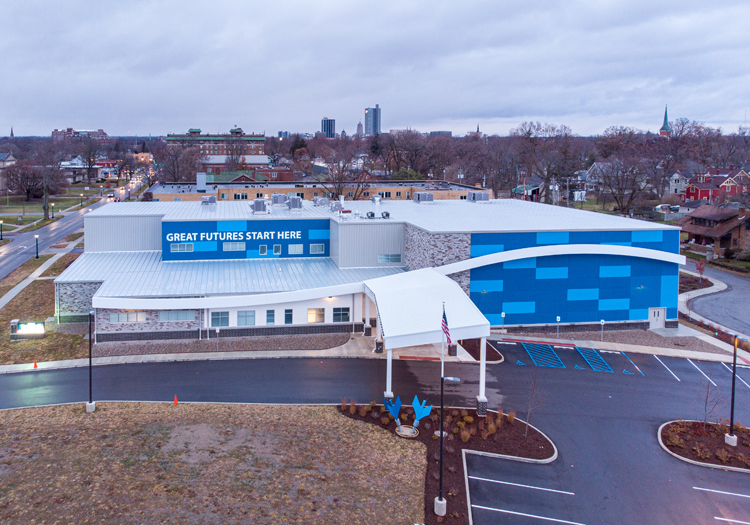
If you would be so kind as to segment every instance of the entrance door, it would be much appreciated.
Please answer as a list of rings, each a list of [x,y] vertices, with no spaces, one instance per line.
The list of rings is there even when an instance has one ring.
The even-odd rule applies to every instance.
[[[649,317],[650,329],[661,328],[665,328],[666,308],[649,308]]]

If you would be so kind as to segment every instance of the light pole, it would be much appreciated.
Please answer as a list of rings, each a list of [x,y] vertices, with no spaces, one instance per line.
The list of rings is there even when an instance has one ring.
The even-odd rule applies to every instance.
[[[80,194],[81,204],[80,202],[80,207],[82,207],[83,201],[83,194]]]
[[[219,334],[220,330],[218,327],[216,330],[216,350],[218,353],[219,349]]]
[[[89,368],[89,401],[86,405],[86,411],[91,412],[95,411],[95,403],[93,402],[92,387],[92,322],[95,313],[94,309],[89,312]]]
[[[441,374],[441,397],[440,420],[440,454],[439,477],[439,496],[435,500],[434,507],[435,513],[439,516],[445,516],[447,509],[446,501],[443,497],[443,447],[445,431],[444,426],[444,384],[446,381],[456,383],[460,383],[460,379],[456,377],[446,377]]]
[[[51,204],[51,212],[52,212],[51,217],[53,220],[54,216],[54,205],[56,204],[52,203]]]
[[[36,254],[35,259],[39,259],[38,241],[39,234],[38,236],[38,234],[34,236],[35,238],[36,250]]]
[[[736,371],[737,359],[738,338],[735,334],[734,339],[734,349],[733,358],[732,379],[731,401],[730,414],[730,424],[729,433],[725,437],[725,443],[731,446],[737,446],[737,437],[734,433],[734,418],[735,396]]]
[[[3,225],[3,221],[1,220],[0,220],[0,241],[4,240],[3,239],[2,232]]]

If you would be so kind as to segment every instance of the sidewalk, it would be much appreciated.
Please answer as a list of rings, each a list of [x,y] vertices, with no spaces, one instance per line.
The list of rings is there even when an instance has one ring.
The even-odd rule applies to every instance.
[[[691,319],[698,321],[727,333],[732,334],[750,341],[750,336],[736,331],[706,318],[690,310],[687,306],[689,301],[697,297],[709,294],[718,293],[726,290],[727,285],[719,280],[709,277],[703,277],[712,283],[711,287],[684,293],[679,295],[679,305],[678,303],[679,312]],[[682,272],[695,277],[700,277],[700,274],[685,270],[679,270]],[[707,338],[716,340],[705,334],[701,334]]]

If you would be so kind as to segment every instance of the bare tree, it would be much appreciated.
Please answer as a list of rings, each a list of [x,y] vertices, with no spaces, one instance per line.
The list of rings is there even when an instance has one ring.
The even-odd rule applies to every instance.
[[[39,169],[28,164],[27,161],[19,161],[14,164],[4,169],[3,173],[5,176],[9,188],[16,192],[23,194],[26,201],[30,200],[32,196],[37,197],[42,195],[43,189],[43,180]]]
[[[643,193],[646,183],[646,176],[639,160],[631,156],[623,156],[624,158],[618,158],[610,159],[607,163],[603,163],[600,172],[603,190],[611,195],[621,213],[625,213]]]
[[[702,390],[701,388],[700,405],[703,421],[703,429],[706,433],[709,419],[713,416],[714,412],[721,408],[724,404],[725,400],[723,396],[721,396],[716,385],[712,382],[710,373],[706,380],[701,382]]]
[[[538,374],[535,372],[530,380],[528,384],[529,388],[529,392],[526,415],[526,426],[524,434],[524,437],[527,437],[532,413],[537,409],[544,405],[546,400],[546,396],[540,388],[538,377]]]
[[[56,194],[63,188],[67,186],[67,181],[60,167],[63,156],[62,150],[58,148],[54,142],[46,141],[38,144],[34,152],[34,159],[40,174],[44,200],[43,207],[45,219],[49,219],[49,200],[50,194]]]
[[[99,158],[105,151],[104,147],[97,141],[89,138],[85,138],[80,140],[76,146],[76,151],[82,160],[87,173],[87,179],[90,180],[94,178],[93,175],[96,171],[96,163]]]
[[[369,182],[363,171],[354,176],[353,164],[357,156],[358,150],[357,143],[345,138],[341,138],[332,140],[325,156],[326,164],[328,171],[327,177],[322,182],[323,188],[334,198],[351,193],[350,199],[357,200],[361,198],[364,192],[369,186]]]
[[[199,148],[188,144],[177,143],[166,147],[159,148],[154,154],[160,165],[162,173],[167,180],[173,182],[190,182],[195,181],[197,173],[201,168],[202,155]]]
[[[226,171],[236,171],[245,167],[245,156],[247,153],[247,145],[245,141],[239,138],[230,137],[226,139],[225,144],[226,153],[225,168]]]

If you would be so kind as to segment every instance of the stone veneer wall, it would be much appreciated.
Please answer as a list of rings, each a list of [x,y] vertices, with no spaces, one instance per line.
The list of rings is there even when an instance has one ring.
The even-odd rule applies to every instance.
[[[193,321],[159,321],[159,310],[132,310],[110,309],[97,309],[96,314],[96,326],[97,332],[107,333],[128,332],[154,332],[177,331],[195,330],[197,339],[197,331],[200,327],[201,314],[201,310],[192,310],[196,313]],[[112,323],[109,321],[110,317],[110,313],[133,312],[144,312],[146,315],[146,322],[120,322]]]
[[[56,298],[55,305],[56,309],[55,316],[59,323],[61,317],[86,315],[92,310],[92,298],[103,282],[80,282],[78,283],[60,283],[55,286],[56,294]]]
[[[404,258],[406,267],[409,271],[423,268],[440,266],[469,259],[471,252],[471,234],[431,234],[420,229],[407,224],[405,230],[405,249]],[[448,276],[460,285],[465,292],[469,295],[470,271],[464,271]]]

